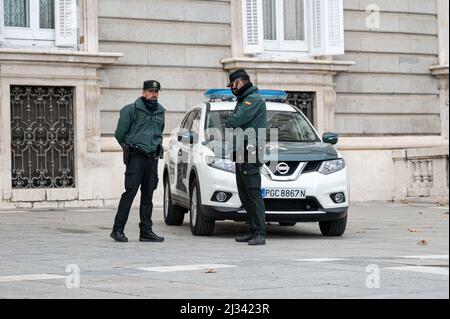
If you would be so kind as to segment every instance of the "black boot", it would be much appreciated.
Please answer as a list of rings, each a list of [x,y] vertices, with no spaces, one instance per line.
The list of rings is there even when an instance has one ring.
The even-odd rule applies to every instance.
[[[249,245],[265,245],[266,243],[265,238],[266,237],[261,234],[257,233],[252,239],[251,238],[248,242]]]
[[[236,242],[247,242],[255,236],[256,235],[252,233],[248,233],[246,234],[238,235],[235,239]]]
[[[152,230],[148,230],[146,231],[141,231],[140,238],[139,240],[142,242],[162,242],[164,241],[164,237],[159,236],[155,234]]]
[[[128,238],[125,235],[123,231],[115,231],[113,230],[110,235],[110,237],[114,239],[117,242],[128,242]]]

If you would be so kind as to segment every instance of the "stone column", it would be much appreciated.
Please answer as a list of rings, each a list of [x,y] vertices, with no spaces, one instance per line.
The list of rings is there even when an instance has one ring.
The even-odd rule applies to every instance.
[[[438,33],[439,37],[439,65],[449,65],[449,0],[437,0],[438,10],[438,23],[439,29]]]
[[[448,67],[445,75],[440,77],[440,92],[441,126],[441,133],[444,138],[448,140],[449,138],[449,80]]]
[[[242,19],[241,0],[232,0],[231,3],[231,29],[232,43],[231,48],[233,57],[238,57],[243,56],[242,29]]]
[[[79,16],[78,20],[80,32],[80,51],[93,52],[99,52],[98,33],[98,0],[82,0],[78,2],[78,10]]]
[[[326,132],[335,132],[335,115],[336,93],[334,85],[326,85],[317,90],[316,93],[314,112],[315,123],[315,127],[319,134],[322,135]],[[334,77],[330,74],[330,81]]]
[[[10,97],[8,96],[9,88],[9,84],[2,81],[1,77],[2,75],[0,70],[0,203],[4,200],[11,200],[11,141],[10,118],[11,117],[10,110]]]
[[[433,75],[439,79],[440,114],[441,120],[441,136],[448,140],[449,138],[449,65],[438,65],[430,67]]]
[[[85,136],[87,147],[87,151],[93,153],[97,153],[101,152],[100,140],[101,136],[100,119],[100,90],[98,81],[90,81],[86,83],[85,90]],[[79,3],[79,11],[80,33],[81,37],[80,42],[80,50],[91,53],[98,53],[99,49],[98,32],[98,0],[81,0]]]
[[[438,32],[439,52],[439,65],[433,66],[430,68],[432,72],[440,81],[439,85],[441,120],[441,134],[445,139],[449,139],[449,62],[449,4],[448,0],[437,0],[438,10],[438,24],[439,28]]]
[[[100,140],[101,136],[100,111],[100,89],[98,83],[94,82],[86,84],[85,89],[85,135],[87,146],[87,151],[97,153],[101,152],[101,147]]]
[[[324,132],[335,132],[335,113],[336,95],[336,91],[334,87],[330,86],[326,86],[324,89],[324,109],[323,118],[324,116],[323,122],[324,126],[323,128]]]

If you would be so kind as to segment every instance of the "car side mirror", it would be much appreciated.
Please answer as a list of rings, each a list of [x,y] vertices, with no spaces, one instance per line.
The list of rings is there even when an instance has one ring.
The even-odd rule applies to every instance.
[[[339,137],[338,134],[333,133],[329,132],[325,132],[327,133],[324,133],[322,139],[324,143],[327,143],[332,145],[336,145],[338,142]]]
[[[181,131],[179,133],[178,131],[178,136],[177,138],[179,142],[186,144],[193,144],[194,142],[194,137],[193,132]]]

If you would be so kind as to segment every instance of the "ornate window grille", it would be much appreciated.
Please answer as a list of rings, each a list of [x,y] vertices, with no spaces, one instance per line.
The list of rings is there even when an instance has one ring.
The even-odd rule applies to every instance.
[[[288,98],[287,96],[286,102],[297,107],[306,115],[310,122],[314,125],[314,111],[313,107],[314,103],[314,93],[308,92],[288,92]]]
[[[74,152],[73,87],[16,86],[11,86],[11,135],[12,169],[12,189],[66,188],[75,188],[74,167]]]

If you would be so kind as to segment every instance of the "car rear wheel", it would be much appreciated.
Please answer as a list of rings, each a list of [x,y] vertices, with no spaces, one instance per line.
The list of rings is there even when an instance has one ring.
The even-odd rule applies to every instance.
[[[190,200],[190,221],[191,231],[193,235],[198,236],[209,236],[213,234],[215,226],[215,220],[209,218],[203,215],[201,207],[201,200],[200,189],[196,180],[194,180],[191,188],[190,195],[191,193]]]
[[[279,225],[282,226],[295,226],[296,224],[296,222],[279,222]]]
[[[175,226],[183,224],[185,213],[187,213],[187,209],[176,205],[172,204],[170,185],[167,177],[164,182],[164,205],[163,209],[164,215],[164,220],[167,225]]]
[[[345,231],[347,223],[347,215],[346,217],[336,220],[323,222],[319,222],[320,229],[322,233],[324,236],[333,237],[339,237],[343,235]]]

